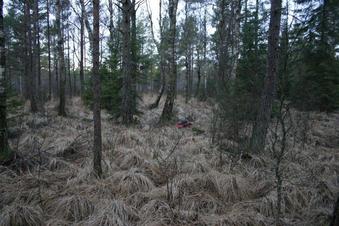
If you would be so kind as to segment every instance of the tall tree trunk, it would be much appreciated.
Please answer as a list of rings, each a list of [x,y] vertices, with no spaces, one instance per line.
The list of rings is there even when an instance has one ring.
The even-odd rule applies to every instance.
[[[229,41],[229,34],[230,26],[227,26],[226,22],[227,22],[226,14],[227,10],[227,5],[226,0],[220,0],[218,4],[220,18],[218,22],[217,29],[218,33],[217,34],[218,43],[217,50],[218,48],[217,53],[218,67],[216,90],[217,98],[218,100],[222,98],[226,91],[227,77],[227,65],[229,53],[229,47],[228,49]]]
[[[72,66],[73,82],[73,89],[74,95],[75,95],[79,94],[77,92],[76,80],[75,65],[75,61],[76,45],[74,35],[72,35],[73,48],[72,55]]]
[[[153,27],[152,17],[153,16],[149,15],[150,23],[151,21],[152,35],[153,39],[155,44],[156,44],[158,52],[160,59],[159,63],[160,73],[161,86],[158,94],[156,99],[149,107],[149,109],[153,109],[158,107],[161,99],[164,93],[166,86],[165,63],[166,64],[164,55],[165,49],[165,44],[163,31],[162,20],[162,0],[160,0],[159,3],[159,19],[160,39],[160,43],[157,42],[155,38]]]
[[[51,53],[50,36],[50,19],[49,21],[50,16],[49,13],[50,9],[49,0],[46,1],[47,19],[47,40],[48,58],[48,76],[49,80],[48,98],[50,101],[52,97],[52,79],[51,62]]]
[[[241,0],[234,0],[233,4],[232,8],[233,6],[232,12],[233,10],[233,30],[234,28],[233,34],[232,55],[232,66],[230,78],[233,82],[235,80],[236,76],[236,72],[238,64],[238,60],[240,52],[240,30],[241,10]]]
[[[39,0],[34,0],[34,11],[33,9],[34,17],[34,45],[33,49],[34,53],[34,73],[36,74],[37,82],[38,82],[37,91],[38,97],[40,97],[41,87],[41,70],[40,51],[40,37],[39,10]]]
[[[93,157],[93,169],[96,176],[101,177],[102,173],[101,162],[102,143],[101,130],[101,89],[100,84],[99,63],[99,59],[100,55],[99,50],[99,9],[100,5],[99,4],[99,0],[93,0],[93,45],[92,43],[93,49],[93,110],[94,130],[94,134]]]
[[[267,64],[267,68],[266,75],[264,83],[264,88],[262,93],[259,111],[256,120],[253,130],[251,141],[251,147],[254,152],[258,152],[264,150],[267,131],[270,121],[271,114],[272,110],[272,105],[275,97],[276,91],[277,69],[278,58],[279,48],[279,36],[281,20],[281,0],[271,0],[270,22],[269,26],[268,49]]]
[[[189,103],[188,102],[190,98],[190,72],[191,74],[190,69],[190,62],[189,58],[190,58],[186,52],[185,61],[185,77],[186,81],[185,94],[185,103]],[[187,50],[186,51],[187,53]]]
[[[59,110],[58,114],[61,116],[66,116],[65,103],[65,80],[66,82],[65,75],[65,67],[64,50],[63,45],[64,47],[63,27],[62,22],[61,24],[62,9],[62,5],[61,0],[57,0],[57,7],[56,24],[58,32],[58,68],[60,85],[59,96]]]
[[[161,121],[167,121],[171,119],[173,113],[174,101],[176,93],[177,74],[176,61],[176,49],[175,45],[176,37],[176,23],[177,19],[176,18],[178,3],[179,0],[170,0],[169,3],[168,10],[170,22],[169,34],[169,38],[170,56],[169,62],[170,66],[170,70],[168,82],[166,89],[167,96],[161,117]]]
[[[201,55],[200,51],[200,47],[197,47],[197,62],[196,60],[197,68],[197,84],[195,93],[195,97],[199,97],[200,93],[201,79],[201,62],[200,53]]]
[[[132,91],[131,89],[132,95],[132,115],[136,114],[137,110],[137,92],[136,88],[137,84],[138,64],[137,53],[138,48],[137,43],[137,34],[136,15],[136,0],[132,0],[132,4],[130,14],[131,12],[131,47],[132,75]]]
[[[67,70],[69,83],[69,87],[70,97],[74,96],[73,95],[72,84],[71,73],[71,69],[70,52],[70,30],[68,25],[67,38],[67,45],[68,51],[67,49],[68,61],[67,60],[68,65]]]
[[[82,96],[84,93],[84,28],[85,30],[84,17],[85,11],[84,4],[84,0],[80,0],[81,4],[81,18],[79,18],[80,20],[80,66],[79,64],[80,70],[80,95]]]
[[[205,99],[207,96],[207,75],[208,77],[207,68],[207,10],[206,8],[204,12],[203,27],[203,35],[204,33],[203,40],[203,70],[204,84],[203,95]]]
[[[7,127],[6,96],[6,86],[5,67],[6,63],[5,54],[5,35],[4,31],[3,12],[3,0],[0,0],[0,164],[10,158],[10,152],[8,142]]]
[[[33,68],[33,61],[32,46],[32,42],[31,21],[31,17],[30,10],[31,8],[30,1],[26,1],[25,7],[26,35],[26,52],[27,70],[29,78],[29,86],[28,90],[30,99],[30,103],[31,111],[32,112],[34,113],[38,111],[36,100],[35,90],[36,84],[36,79]]]
[[[131,53],[130,30],[131,25],[130,16],[131,4],[130,0],[122,0],[121,3],[122,3],[123,19],[122,23],[123,37],[123,57],[122,62],[123,74],[122,97],[122,104],[121,109],[122,119],[124,124],[128,124],[132,123],[133,119],[133,112],[132,108],[133,104],[133,96],[132,92],[133,86],[131,66]]]

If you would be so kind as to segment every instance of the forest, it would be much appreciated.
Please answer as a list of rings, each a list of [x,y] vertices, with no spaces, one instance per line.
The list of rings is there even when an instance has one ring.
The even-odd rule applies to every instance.
[[[75,225],[123,226],[339,226],[339,0],[0,0],[0,226],[52,226]]]

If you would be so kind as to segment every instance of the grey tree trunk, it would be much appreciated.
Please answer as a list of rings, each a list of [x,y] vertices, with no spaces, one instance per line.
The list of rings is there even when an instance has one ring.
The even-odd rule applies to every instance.
[[[48,76],[49,80],[48,98],[50,101],[52,97],[52,79],[51,62],[51,56],[50,33],[50,19],[49,14],[50,8],[49,10],[50,5],[49,4],[49,0],[47,0],[46,3],[47,21],[47,40],[48,58]]]
[[[8,143],[7,126],[7,122],[6,101],[6,86],[5,67],[6,63],[5,54],[5,35],[4,31],[3,12],[3,0],[0,0],[0,165],[3,161],[4,162],[10,158],[11,153],[9,149]]]
[[[62,10],[62,5],[61,0],[57,0],[57,4],[56,2],[57,7],[56,24],[58,32],[58,64],[59,80],[60,84],[59,97],[59,110],[58,114],[61,116],[66,116],[65,103],[65,80],[66,82],[65,75],[65,67],[64,50],[64,46],[63,27],[61,22]]]
[[[33,68],[33,61],[32,46],[32,42],[31,21],[31,15],[30,10],[31,8],[30,1],[26,1],[25,8],[25,16],[26,42],[25,44],[26,52],[27,74],[28,78],[29,76],[28,95],[29,93],[31,112],[33,112],[34,113],[38,111],[36,100],[36,79]]]
[[[93,164],[93,169],[96,176],[101,177],[102,173],[101,162],[102,148],[101,125],[101,88],[100,84],[99,63],[99,59],[100,55],[99,50],[99,9],[100,5],[99,4],[99,0],[93,0],[93,59],[93,113],[94,129]]]
[[[122,120],[124,124],[131,124],[133,121],[133,112],[132,108],[133,104],[133,93],[132,95],[133,86],[131,66],[131,41],[130,36],[131,38],[130,31],[131,23],[130,16],[131,4],[130,0],[121,0],[122,5],[123,19],[122,23],[123,39],[123,56],[122,63],[123,73],[122,96],[122,104],[121,108]]]
[[[131,57],[132,65],[131,63],[132,69],[132,88],[131,92],[132,96],[132,113],[134,116],[137,112],[137,90],[136,90],[138,71],[138,61],[137,52],[138,48],[137,43],[137,31],[136,10],[136,0],[132,0],[132,4],[130,14],[131,12]]]
[[[231,80],[235,80],[236,76],[236,72],[238,64],[238,60],[240,52],[240,30],[241,10],[241,0],[234,0],[232,4],[233,18],[233,26],[234,32],[233,30],[233,35],[232,40],[233,38],[232,51],[232,66],[230,78]]]
[[[71,67],[70,50],[70,30],[68,25],[67,38],[67,49],[68,47],[67,53],[68,57],[67,62],[68,64],[67,69],[69,84],[69,92],[71,98],[73,95],[72,83],[71,74]]]
[[[80,95],[82,96],[84,93],[84,28],[85,30],[84,17],[85,11],[84,4],[84,0],[80,0],[81,4],[81,18],[79,18],[80,20],[80,61],[79,65],[80,69]]]
[[[170,53],[170,57],[169,62],[170,66],[168,83],[166,89],[166,93],[167,95],[162,113],[161,118],[160,120],[163,122],[168,121],[172,118],[173,114],[174,101],[176,93],[177,74],[176,61],[176,48],[175,44],[176,38],[176,24],[177,18],[176,18],[178,3],[179,0],[169,0],[168,12],[170,21],[169,36],[168,40],[169,40]]]
[[[279,48],[279,36],[281,20],[281,0],[271,0],[270,22],[269,26],[268,49],[267,64],[267,68],[266,75],[264,83],[264,88],[262,93],[260,105],[259,110],[253,130],[251,140],[251,147],[254,152],[259,152],[264,150],[267,131],[270,121],[271,114],[272,110],[272,105],[275,97],[276,91],[277,69],[278,58]]]
[[[162,18],[162,0],[160,0],[159,3],[159,21],[160,39],[160,43],[157,42],[155,38],[153,27],[152,17],[150,13],[149,12],[149,17],[151,24],[151,29],[153,40],[157,47],[158,52],[160,59],[159,64],[160,72],[161,86],[158,94],[156,99],[149,107],[149,109],[153,109],[158,107],[161,99],[164,93],[166,86],[165,63],[166,65],[164,53],[165,51],[165,43],[163,31]]]
[[[41,70],[40,51],[40,41],[39,14],[39,4],[38,0],[35,0],[34,3],[34,8],[33,12],[34,16],[34,26],[33,24],[34,32],[33,30],[34,38],[33,40],[34,44],[33,50],[34,54],[34,60],[33,58],[34,66],[34,72],[32,73],[35,73],[37,80],[37,93],[38,98],[40,97],[41,87]]]
[[[75,62],[76,48],[76,44],[75,39],[73,34],[72,36],[73,47],[72,56],[72,66],[73,82],[73,89],[74,95],[78,95],[77,90],[76,79],[75,66]]]

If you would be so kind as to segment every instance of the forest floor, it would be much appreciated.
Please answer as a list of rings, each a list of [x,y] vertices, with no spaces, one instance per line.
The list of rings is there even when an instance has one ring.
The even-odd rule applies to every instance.
[[[223,153],[223,164],[220,164],[220,152],[211,143],[210,129],[212,113],[212,107],[206,103],[193,100],[186,104],[180,96],[176,102],[176,112],[179,117],[190,116],[193,120],[192,128],[176,129],[175,123],[163,126],[156,126],[162,109],[147,110],[147,107],[154,98],[145,95],[141,108],[144,114],[140,116],[138,125],[128,128],[114,123],[106,112],[102,112],[103,158],[102,162],[104,174],[103,179],[95,179],[92,174],[91,147],[93,142],[92,117],[91,111],[82,104],[80,98],[74,98],[68,102],[68,117],[63,118],[56,115],[56,102],[46,103],[44,114],[29,115],[26,105],[11,122],[10,137],[11,147],[19,153],[12,169],[0,166],[0,225],[110,225],[114,226],[135,225],[195,225],[266,226],[274,224],[277,195],[275,183],[275,160],[268,150],[259,155],[250,155],[243,159],[238,156],[227,152]],[[302,143],[289,138],[289,148],[282,165],[283,173],[282,214],[284,225],[323,225],[328,224],[339,189],[339,114],[311,113],[306,142]]]

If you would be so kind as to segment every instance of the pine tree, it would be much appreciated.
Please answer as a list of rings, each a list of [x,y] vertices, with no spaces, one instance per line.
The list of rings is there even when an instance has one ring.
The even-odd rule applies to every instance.
[[[161,117],[161,121],[167,121],[171,119],[173,115],[174,100],[176,94],[177,76],[176,53],[176,31],[177,15],[178,1],[180,0],[169,0],[168,11],[168,12],[170,23],[168,38],[169,52],[170,52],[169,57],[169,74],[168,83],[166,88],[166,92],[167,96],[165,102]]]
[[[10,154],[11,154],[8,143],[7,126],[7,115],[6,104],[7,106],[6,99],[6,80],[5,73],[6,69],[5,67],[6,63],[5,52],[4,19],[3,14],[3,0],[0,0],[0,163],[2,163],[10,158]]]
[[[253,129],[251,140],[251,147],[254,152],[258,152],[264,150],[267,131],[269,124],[271,116],[273,102],[276,94],[276,89],[277,73],[279,38],[281,19],[281,9],[282,5],[281,0],[271,0],[270,24],[269,25],[268,51],[267,58],[267,70],[262,94],[259,109]]]
[[[99,18],[100,4],[100,0],[93,0],[93,59],[93,93],[94,97],[93,110],[94,132],[93,156],[93,166],[94,172],[96,176],[101,177],[102,173],[101,161],[102,151],[101,123],[101,89],[99,69],[99,58],[100,54],[99,49],[99,24],[100,16]]]

